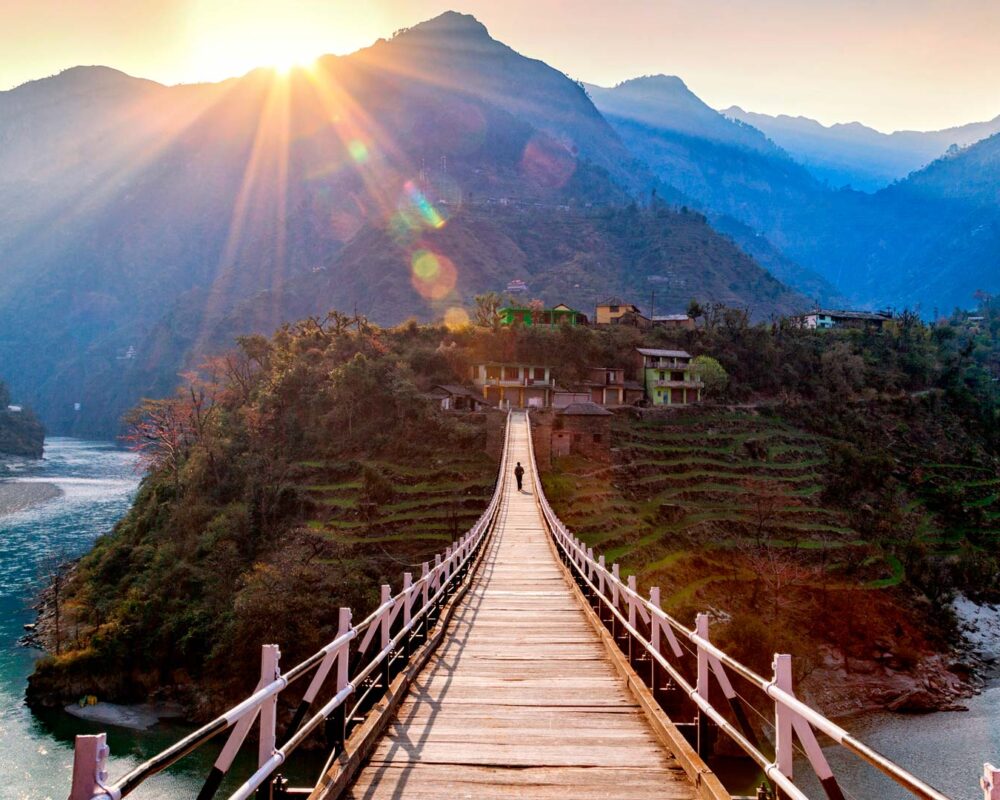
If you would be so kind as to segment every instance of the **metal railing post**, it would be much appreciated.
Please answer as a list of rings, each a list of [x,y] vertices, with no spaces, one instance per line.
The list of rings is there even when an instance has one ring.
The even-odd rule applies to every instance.
[[[659,694],[662,690],[660,686],[662,669],[655,657],[650,659],[650,688],[655,700],[662,705]],[[650,641],[653,652],[657,654],[661,653],[660,642],[661,623],[655,614],[651,614],[650,623]],[[660,587],[651,587],[649,592],[650,596],[650,604],[658,610],[661,606]]]
[[[274,756],[276,741],[277,693],[263,701],[260,707],[259,722],[258,768],[262,767]],[[268,644],[261,647],[261,686],[268,686],[280,677],[279,669],[280,651],[277,644]],[[272,793],[272,781],[269,777],[259,788],[257,795],[261,800],[270,800]]]
[[[91,800],[94,796],[103,793],[103,785],[109,780],[106,768],[109,749],[106,743],[106,733],[91,735],[79,735],[75,738],[71,788],[68,800]]]
[[[386,608],[381,616],[380,623],[381,651],[385,651],[391,641],[390,620],[391,608]],[[388,692],[392,677],[391,667],[392,657],[391,652],[385,652],[382,664],[382,675],[384,692]],[[391,586],[384,583],[381,587],[380,606],[391,601]]]
[[[696,692],[707,704],[709,700],[709,663],[708,654],[699,643],[697,652]],[[708,755],[710,746],[708,728],[709,717],[698,708],[697,715],[697,752],[703,756]],[[699,613],[696,617],[695,632],[698,636],[707,641],[709,637],[709,618],[707,613]]]
[[[794,747],[793,736],[793,713],[779,700],[775,700],[775,763],[779,771],[791,781],[793,777]],[[774,684],[777,688],[791,694],[793,690],[791,656],[787,654],[775,654],[773,662]],[[778,797],[782,796],[779,790]]]
[[[410,626],[412,618],[411,610],[412,600],[412,592],[413,580],[411,571],[403,573],[403,590],[402,599],[403,605],[402,614],[403,626],[408,632],[404,641],[404,650],[406,662],[408,662],[413,650],[413,643],[414,633]]]
[[[628,584],[629,594],[627,594],[628,608],[628,624],[632,630],[637,630],[636,623],[636,607],[635,598],[633,594],[636,590],[636,576],[631,574],[628,578]],[[634,667],[636,658],[634,638],[630,632],[628,635],[628,647],[627,654],[630,664]]]

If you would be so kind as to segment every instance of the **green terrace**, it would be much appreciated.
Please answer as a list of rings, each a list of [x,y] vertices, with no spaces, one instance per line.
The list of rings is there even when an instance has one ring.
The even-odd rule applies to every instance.
[[[441,549],[441,542],[448,542],[465,532],[476,520],[485,508],[492,492],[496,467],[495,462],[482,453],[462,454],[442,454],[416,464],[369,460],[335,461],[302,461],[297,464],[297,485],[306,502],[308,512],[304,530],[338,545],[364,547],[368,545],[391,546],[392,555],[416,560],[429,557]]]

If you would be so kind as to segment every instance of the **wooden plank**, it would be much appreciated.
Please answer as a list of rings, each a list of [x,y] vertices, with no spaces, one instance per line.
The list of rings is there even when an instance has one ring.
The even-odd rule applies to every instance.
[[[568,585],[561,565],[556,560],[533,494],[519,493],[511,483],[505,486],[498,524],[473,585],[453,613],[449,633],[412,684],[396,715],[345,796],[373,800],[385,798],[511,798],[616,798],[693,800],[699,795],[687,774],[642,713],[642,707],[612,667],[605,645]],[[530,471],[525,423],[515,417],[510,430],[510,456]]]

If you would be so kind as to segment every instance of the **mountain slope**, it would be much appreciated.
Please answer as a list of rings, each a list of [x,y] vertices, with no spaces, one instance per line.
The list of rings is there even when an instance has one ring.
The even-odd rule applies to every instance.
[[[886,134],[856,122],[827,126],[806,117],[776,116],[746,111],[737,105],[721,111],[726,117],[754,126],[787,151],[820,179],[834,186],[852,185],[856,189],[873,192],[921,168],[943,155],[952,145],[964,147],[1000,132],[1000,115],[988,121],[928,132],[900,131]]]
[[[593,207],[628,205],[634,191],[646,196],[656,180],[631,154],[577,84],[541,62],[525,58],[496,41],[471,17],[447,14],[348,57],[323,57],[312,71],[295,71],[286,79],[262,69],[220,84],[165,87],[101,68],[84,68],[0,94],[0,125],[9,159],[0,160],[0,358],[18,393],[32,403],[55,432],[114,433],[118,416],[140,396],[166,394],[196,353],[204,352],[236,309],[249,330],[268,332],[290,317],[356,307],[384,322],[437,315],[486,289],[503,289],[521,250],[529,253],[538,292],[588,306],[598,298],[573,292],[578,283],[604,295],[608,286],[632,286],[622,276],[635,247],[624,237],[597,233],[603,258],[588,260],[591,233],[584,227],[579,236],[553,220]],[[763,314],[794,305],[794,297],[701,221],[697,235],[685,236],[683,299],[710,295],[749,305]],[[454,226],[457,257],[449,267],[427,261],[428,241],[447,240]],[[662,269],[670,250],[650,259],[650,275]],[[565,267],[579,253],[593,274]],[[495,219],[491,225],[461,223],[467,208],[471,219]]]

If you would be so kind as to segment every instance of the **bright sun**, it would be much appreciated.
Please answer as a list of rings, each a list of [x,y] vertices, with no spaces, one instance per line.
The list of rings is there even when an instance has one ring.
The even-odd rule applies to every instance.
[[[192,67],[200,80],[216,80],[240,75],[259,67],[270,67],[284,75],[295,68],[308,66],[319,56],[329,53],[348,52],[361,44],[356,38],[360,22],[347,5],[302,1],[293,3],[276,0],[203,0],[193,5],[189,25],[191,35]]]

